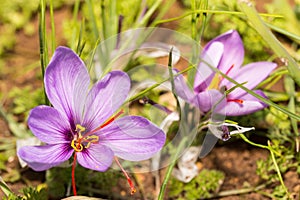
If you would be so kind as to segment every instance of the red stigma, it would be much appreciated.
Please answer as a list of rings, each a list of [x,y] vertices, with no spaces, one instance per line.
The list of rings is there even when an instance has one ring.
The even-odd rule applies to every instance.
[[[97,128],[87,134],[89,135],[98,131],[108,125],[112,122],[122,114],[125,112],[122,110],[120,110],[117,114],[113,116]]]
[[[232,64],[230,68],[225,72],[225,76],[226,74],[228,77],[229,72],[234,68],[234,64]],[[223,76],[222,76],[220,76],[219,81],[220,84],[221,82],[224,78]]]
[[[114,157],[115,160],[117,164],[120,168],[127,179],[127,181],[129,185],[131,191],[130,194],[133,195],[136,191],[136,190],[132,181],[127,173],[121,165],[118,159],[116,158],[118,157]]]
[[[235,102],[241,104],[243,104],[244,101],[240,99],[227,99],[227,102]]]
[[[92,134],[98,131],[112,122],[122,114],[125,112],[122,110],[110,118],[105,122],[97,128],[87,133],[83,134],[81,133],[84,133],[86,129],[82,126],[79,124],[76,125],[76,134],[73,139],[71,143],[71,147],[75,150],[73,163],[72,164],[72,187],[74,196],[77,196],[76,186],[75,177],[75,170],[77,162],[77,152],[81,152],[84,148],[89,148],[90,144],[93,143],[98,143],[99,139],[99,136]],[[121,168],[126,177],[131,189],[131,194],[134,194],[136,191],[132,182],[129,177],[116,158],[115,158],[118,164]]]
[[[120,111],[116,114],[116,115],[112,117],[103,124],[99,127],[102,128],[106,126],[112,122],[122,114],[125,112],[122,110]]]
[[[233,63],[230,68],[227,70],[225,74],[228,75],[231,70],[233,69],[234,65]]]

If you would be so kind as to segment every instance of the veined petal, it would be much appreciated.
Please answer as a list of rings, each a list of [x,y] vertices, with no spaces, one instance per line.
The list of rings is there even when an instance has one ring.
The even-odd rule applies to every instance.
[[[219,42],[223,44],[224,46],[224,52],[221,60],[219,64],[218,69],[224,73],[227,73],[231,66],[234,66],[230,73],[227,75],[233,74],[233,72],[241,66],[243,62],[244,58],[244,50],[243,43],[237,31],[233,30],[231,30],[215,38],[209,42],[206,46],[210,46],[211,45],[215,42]]]
[[[31,110],[28,120],[28,125],[30,129],[37,138],[43,142],[49,144],[70,143],[71,139],[71,128],[67,118],[61,114],[55,108],[47,106],[38,106]]]
[[[18,152],[18,156],[22,159],[27,163],[29,167],[36,171],[43,171],[55,166],[56,166],[62,163],[70,158],[73,152],[73,148],[68,144],[54,144],[56,145],[35,146],[26,146],[21,148]]]
[[[224,101],[221,100],[225,99],[224,93],[223,95],[220,91],[213,89],[210,90],[207,90],[203,92],[197,94],[194,99],[193,102],[202,112],[206,112],[210,111],[213,107],[215,105]]]
[[[260,101],[260,100],[253,96],[249,94],[245,94],[247,95],[242,96],[243,103],[231,102],[227,102],[226,109],[226,114],[229,116],[237,116],[250,114],[263,109],[267,107],[268,105]],[[259,90],[254,91],[254,92],[265,98],[266,98],[265,94],[260,90]]]
[[[50,101],[55,108],[69,119],[70,123],[74,123],[76,124],[80,122],[84,104],[85,98],[87,94],[90,80],[87,70],[83,62],[71,49],[64,47],[58,47],[55,52],[46,70],[45,75],[45,86],[47,95]]]
[[[253,89],[255,87],[262,81],[277,67],[277,63],[267,62],[254,62],[256,63],[252,63],[248,64],[241,68],[235,76],[230,78],[235,80],[239,83],[246,83],[243,85],[249,89]],[[240,88],[236,88],[227,96],[230,98],[238,98],[246,94],[246,93],[247,92]],[[230,82],[226,85],[228,90],[229,89],[234,86],[234,84]]]
[[[121,71],[112,71],[105,76],[102,80],[95,84],[88,94],[86,101],[84,115],[84,120],[82,125],[90,130],[94,129],[98,127],[111,117],[120,107],[126,99],[130,89],[130,80],[127,74]]]
[[[177,75],[175,74],[179,72],[177,70],[173,70],[174,72],[174,81],[175,93],[184,100],[190,103],[191,103],[191,101],[194,97],[195,95],[191,90],[184,79],[183,75],[181,74]]]
[[[224,45],[220,42],[213,42],[203,50],[201,57],[201,61],[197,68],[197,71],[195,76],[194,85],[194,91],[198,93],[201,92],[207,88],[210,84],[215,74],[211,67],[213,67],[217,68],[221,59],[223,54],[227,52],[224,52]]]
[[[115,155],[123,159],[132,161],[136,161],[145,160],[151,157],[161,149],[165,143],[166,137],[165,133],[155,125],[146,119],[142,117],[136,116],[127,116],[119,119],[110,124],[102,129],[98,133],[100,138],[100,143],[107,146],[112,149]]]
[[[107,170],[111,165],[113,160],[114,154],[111,149],[103,145],[99,144],[91,144],[89,148],[84,149],[82,152],[78,152],[77,155],[77,159],[79,164],[84,167],[90,169],[103,172]]]

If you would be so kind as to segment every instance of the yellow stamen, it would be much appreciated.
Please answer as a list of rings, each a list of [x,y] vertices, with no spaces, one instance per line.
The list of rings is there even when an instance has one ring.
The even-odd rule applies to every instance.
[[[80,152],[84,149],[83,148],[82,144],[78,143],[75,145],[75,140],[72,140],[71,145],[76,152]]]
[[[218,89],[220,81],[219,75],[217,73],[213,78],[210,85],[209,85],[208,89]]]
[[[85,144],[85,148],[89,148],[91,143],[97,143],[99,140],[99,136],[93,135],[91,135],[86,137],[85,136],[84,141],[88,142],[86,146]]]
[[[76,132],[77,130],[80,134],[81,133],[85,131],[87,129],[79,124],[77,124],[76,127]]]
[[[89,135],[89,133],[85,133],[84,136],[82,133],[86,131],[86,128],[82,126],[79,124],[76,125],[76,130],[77,134],[74,138],[71,143],[72,148],[77,152],[81,152],[83,149],[84,148],[89,148],[92,142],[93,143],[97,143],[99,140],[99,136],[95,135]],[[87,144],[83,146],[82,142],[86,143]]]

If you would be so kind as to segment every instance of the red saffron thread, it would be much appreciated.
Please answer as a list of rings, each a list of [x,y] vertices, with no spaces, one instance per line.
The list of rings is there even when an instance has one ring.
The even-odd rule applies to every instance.
[[[106,126],[116,119],[117,118],[122,114],[125,112],[122,110],[120,111],[116,114],[116,115],[112,117],[99,127],[99,129],[100,129]]]
[[[112,122],[122,114],[125,112],[122,110],[120,110],[117,114],[113,116],[97,128],[86,134],[84,135],[86,136],[94,133],[98,131],[104,127],[108,125]]]
[[[131,195],[133,195],[136,191],[136,190],[132,181],[127,173],[123,168],[118,160],[118,158],[116,157],[114,157],[115,160],[118,165],[127,179],[128,184],[129,184],[131,191]]]
[[[117,114],[113,116],[97,128],[85,134],[84,137],[80,138],[78,138],[76,146],[77,149],[80,149],[81,144],[82,140],[85,141],[90,141],[83,138],[86,137],[96,132],[104,127],[108,125],[112,122],[122,114],[125,112],[122,110],[117,113]],[[76,186],[75,179],[75,171],[77,155],[75,151],[74,156],[74,158],[72,166],[72,184],[73,192],[74,196],[77,196]],[[134,187],[132,182],[129,177],[125,171],[121,166],[119,162],[115,156],[115,159],[117,163],[122,170],[126,177],[131,189],[131,194],[134,194],[136,191]],[[92,143],[94,142],[92,141],[91,141]]]
[[[76,186],[75,179],[75,171],[76,163],[77,155],[75,151],[74,156],[74,158],[72,166],[72,184],[73,192],[74,196],[77,196]]]
[[[233,63],[230,68],[226,71],[225,75],[228,75],[231,70],[233,69],[234,65]],[[225,77],[221,76],[219,82],[220,83],[224,78]]]
[[[241,104],[243,104],[243,100],[239,99],[227,99],[227,102],[235,102]]]
[[[225,74],[228,75],[231,70],[233,69],[234,65],[233,63],[232,65],[227,71]]]

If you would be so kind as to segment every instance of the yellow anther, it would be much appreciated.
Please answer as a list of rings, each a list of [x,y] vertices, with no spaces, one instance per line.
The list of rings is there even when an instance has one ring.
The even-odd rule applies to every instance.
[[[84,140],[85,141],[89,142],[85,145],[85,148],[89,148],[89,147],[91,143],[95,143],[99,141],[99,136],[93,135],[92,135],[85,137]]]
[[[81,133],[85,131],[87,129],[79,124],[77,124],[76,127],[76,131],[79,133]]]
[[[93,142],[98,142],[99,140],[99,136],[95,135],[89,135],[91,136],[87,136],[83,139],[90,141],[89,142],[95,143]]]
[[[75,144],[75,140],[72,140],[71,145],[73,149],[77,152],[81,152],[83,149],[83,145],[79,143]]]
[[[220,77],[217,73],[213,78],[210,85],[209,84],[208,89],[218,89],[220,82]]]
[[[91,143],[97,143],[99,140],[99,136],[93,135],[88,135],[92,133],[91,132],[87,133],[84,133],[86,130],[87,129],[79,124],[76,125],[76,130],[77,134],[75,135],[73,141],[72,139],[71,145],[74,150],[78,152],[80,152],[84,149],[82,148],[89,148]]]

